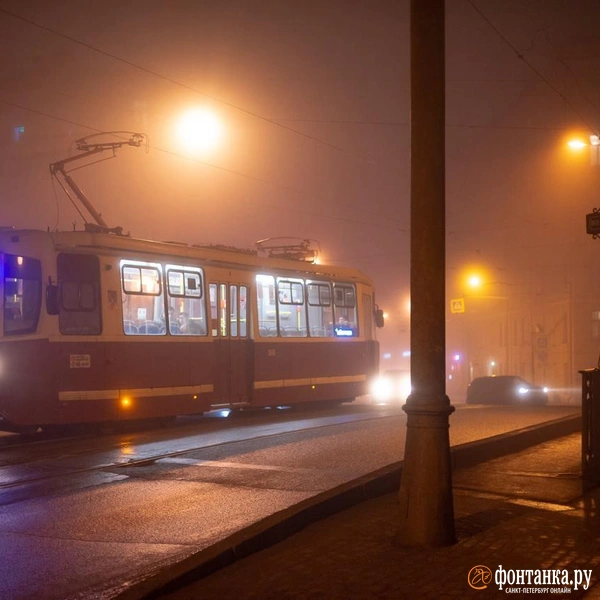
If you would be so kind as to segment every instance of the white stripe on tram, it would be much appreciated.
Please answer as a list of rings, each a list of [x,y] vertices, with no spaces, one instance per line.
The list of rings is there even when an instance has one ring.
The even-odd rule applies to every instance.
[[[95,400],[117,400],[122,397],[129,396],[134,398],[139,397],[159,397],[189,395],[211,393],[214,389],[213,384],[207,384],[203,385],[150,388],[144,388],[113,390],[96,390],[62,391],[59,392],[59,400],[65,402]]]
[[[366,373],[361,375],[323,377],[309,378],[287,379],[256,381],[254,384],[254,389],[283,388],[310,385],[318,385],[344,383],[355,383],[367,381]]]

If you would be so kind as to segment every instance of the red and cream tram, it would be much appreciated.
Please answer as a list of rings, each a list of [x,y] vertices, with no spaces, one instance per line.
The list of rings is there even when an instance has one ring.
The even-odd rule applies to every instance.
[[[367,392],[367,380],[377,372],[379,352],[374,330],[381,314],[376,309],[372,282],[359,271],[277,258],[262,258],[251,253],[142,240],[112,233],[87,231],[51,232],[0,228],[0,280],[3,309],[0,315],[0,430],[23,431],[66,424],[99,423],[201,413],[222,407],[247,408],[333,400],[348,400]]]

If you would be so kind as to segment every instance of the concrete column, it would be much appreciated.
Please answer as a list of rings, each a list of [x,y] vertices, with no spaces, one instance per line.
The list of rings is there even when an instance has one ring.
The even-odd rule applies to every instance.
[[[445,393],[445,37],[444,0],[411,0],[411,377],[413,389],[404,408],[407,414],[407,432],[403,471],[399,494],[400,540],[403,544],[436,546],[451,544],[455,541],[449,434],[449,416],[454,409]]]

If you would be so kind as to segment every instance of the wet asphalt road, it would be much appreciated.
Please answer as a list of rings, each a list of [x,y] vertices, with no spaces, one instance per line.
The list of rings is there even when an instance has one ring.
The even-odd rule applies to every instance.
[[[221,539],[236,530],[320,492],[402,459],[404,447],[405,417],[402,410],[360,405],[344,405],[335,410],[274,415],[219,421],[215,419],[193,420],[173,429],[1,448],[0,454],[0,599],[64,600],[71,598],[109,598],[138,580]],[[456,445],[579,412],[579,407],[544,407],[540,408],[480,407],[460,406],[451,417],[451,445]]]

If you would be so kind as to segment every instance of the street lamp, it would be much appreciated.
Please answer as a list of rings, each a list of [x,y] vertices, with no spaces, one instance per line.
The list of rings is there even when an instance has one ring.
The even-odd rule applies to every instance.
[[[176,132],[179,143],[188,151],[202,153],[208,152],[214,149],[221,143],[224,133],[222,122],[214,112],[204,108],[196,108],[186,112],[179,117],[176,127]]]
[[[484,289],[489,286],[512,285],[506,282],[494,280],[489,280],[489,273],[479,267],[463,270],[463,294],[461,310],[454,310],[451,304],[451,312],[458,312],[473,313],[473,317],[469,317],[464,324],[464,329],[466,337],[465,341],[467,349],[469,381],[475,376],[474,367],[482,362],[486,365],[487,374],[495,374],[498,364],[489,354],[485,358],[477,356],[479,352],[472,354],[475,331],[477,336],[477,347],[490,349],[490,341],[483,341],[484,332],[491,330],[481,321],[482,315],[480,310],[472,311],[469,307],[478,300],[496,300],[505,302],[501,324],[501,336],[498,342],[499,347],[505,345],[503,363],[500,372],[508,372],[510,359],[509,341],[509,297],[505,295],[486,294]],[[469,302],[465,302],[468,298]]]
[[[589,147],[590,151],[590,164],[595,165],[600,164],[600,136],[596,134],[592,134],[583,139],[579,136],[571,139],[567,142],[567,146],[572,150],[577,152]]]

